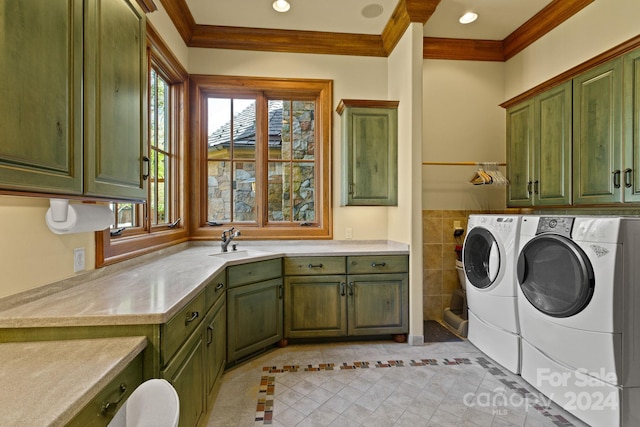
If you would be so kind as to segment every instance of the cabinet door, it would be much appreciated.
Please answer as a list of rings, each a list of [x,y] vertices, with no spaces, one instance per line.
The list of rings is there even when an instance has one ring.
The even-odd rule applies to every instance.
[[[282,279],[279,278],[238,287],[230,288],[227,292],[228,327],[227,348],[227,361],[233,361],[262,349],[282,339],[283,335],[283,308],[284,288]]]
[[[622,57],[595,68],[573,79],[573,121],[574,145],[573,149],[574,191],[574,204],[610,203],[622,201],[621,180],[621,172]]]
[[[343,172],[343,205],[374,205],[397,206],[397,108],[351,108],[347,107],[344,112],[342,122],[343,131],[342,138],[344,163]]]
[[[134,0],[86,0],[85,51],[85,194],[139,200],[145,199],[143,167],[146,143],[147,103],[147,64],[146,59],[145,16]]]
[[[631,53],[626,55],[624,59],[624,110],[624,170],[623,168],[624,198],[625,202],[640,202],[640,50],[636,50]]]
[[[207,376],[207,395],[211,394],[217,381],[223,373],[226,357],[226,302],[225,298],[220,298],[209,313],[205,322],[206,330],[206,347],[205,360]]]
[[[408,274],[374,274],[372,275],[360,275],[348,276],[348,335],[403,334],[408,332]]]
[[[190,340],[186,343],[172,360],[168,366],[161,372],[161,377],[170,382],[174,387],[179,396],[180,404],[180,412],[179,427],[192,427],[197,425],[202,415],[205,411],[205,381],[204,358],[204,343],[202,337],[203,333],[199,332],[194,334]]]
[[[347,309],[346,286],[346,275],[329,275],[327,276],[294,276],[285,278],[285,337],[292,338],[324,337],[347,336]]]
[[[16,190],[74,194],[82,194],[82,73],[83,69],[82,34],[83,5],[81,0],[4,0],[0,7],[0,114],[0,188]]]
[[[507,150],[508,166],[507,173],[510,184],[507,188],[507,206],[531,206],[533,202],[532,195],[533,178],[532,161],[534,138],[534,106],[532,100],[507,109]]]
[[[534,157],[535,167],[533,188],[534,192],[534,205],[566,205],[571,204],[572,124],[572,84],[569,82],[550,90],[536,97],[534,101],[535,110],[535,148]]]

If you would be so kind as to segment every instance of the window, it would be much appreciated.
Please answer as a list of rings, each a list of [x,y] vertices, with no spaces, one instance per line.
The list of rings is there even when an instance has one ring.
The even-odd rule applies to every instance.
[[[188,239],[181,214],[185,201],[181,190],[181,159],[184,159],[184,107],[186,103],[186,88],[187,74],[160,40],[152,29],[148,27],[149,58],[148,93],[148,139],[149,175],[147,181],[147,202],[143,204],[125,203],[114,203],[110,205],[114,213],[114,221],[111,230],[97,233],[96,244],[96,263],[97,267],[158,249]]]
[[[193,130],[200,155],[195,181],[199,184],[196,192],[198,199],[192,202],[201,206],[196,212],[194,234],[198,237],[219,237],[220,227],[240,227],[245,238],[331,238],[330,177],[331,81],[289,79],[265,79],[211,76],[193,76],[192,105],[200,106],[198,113],[200,123],[207,124]]]

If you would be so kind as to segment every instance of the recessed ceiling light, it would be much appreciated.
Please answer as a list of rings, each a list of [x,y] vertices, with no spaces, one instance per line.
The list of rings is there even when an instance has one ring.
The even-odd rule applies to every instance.
[[[286,0],[275,0],[273,3],[273,8],[278,12],[286,12],[290,9],[290,5],[288,1]]]
[[[368,18],[374,18],[380,16],[383,12],[384,10],[382,5],[373,3],[366,6],[362,9],[361,13],[363,17]]]
[[[459,18],[459,22],[462,24],[468,24],[474,22],[478,17],[477,13],[472,12],[468,12]]]

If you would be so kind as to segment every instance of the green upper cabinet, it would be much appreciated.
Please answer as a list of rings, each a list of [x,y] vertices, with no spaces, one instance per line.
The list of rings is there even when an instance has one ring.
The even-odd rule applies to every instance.
[[[507,143],[510,187],[508,189],[508,205],[513,206],[556,205],[566,205],[571,203],[571,183],[572,115],[572,86],[569,82],[547,91],[528,101],[508,109],[507,114]]]
[[[622,172],[623,176],[624,190],[624,200],[628,202],[640,202],[640,49],[626,55],[624,59],[624,148],[624,168]]]
[[[398,101],[349,100],[345,99],[340,101],[337,111],[342,117],[342,144],[343,148],[342,193],[342,204],[348,206],[359,205],[382,206],[397,206],[397,198],[398,163],[397,154],[397,111]]]
[[[91,0],[86,2],[85,43],[85,109],[85,193],[94,196],[134,199],[145,199],[143,169],[146,134],[147,65],[146,60],[145,16],[134,0]]]
[[[619,58],[587,71],[573,80],[573,113],[574,147],[573,151],[574,165],[573,172],[574,204],[589,204],[622,202],[621,182],[622,178],[621,162],[622,158],[622,111],[623,59]]]
[[[529,206],[533,204],[532,193],[533,174],[532,167],[532,163],[534,135],[534,109],[532,100],[507,109],[507,149],[508,169],[507,173],[510,184],[508,187],[508,205],[513,206]]]
[[[116,199],[143,200],[145,196],[142,169],[146,136],[146,59],[145,16],[134,0],[4,0],[0,9],[1,35],[0,90],[0,189],[53,194],[83,195]]]
[[[82,194],[82,138],[83,0],[4,0],[0,7],[0,94],[0,188],[11,190],[76,194]]]
[[[572,82],[568,82],[545,92],[534,99],[534,181],[533,185],[534,199],[534,205],[562,205],[571,204],[572,137]]]

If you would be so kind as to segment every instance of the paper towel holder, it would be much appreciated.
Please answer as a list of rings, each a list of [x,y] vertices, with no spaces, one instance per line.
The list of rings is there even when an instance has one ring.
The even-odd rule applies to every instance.
[[[91,204],[77,204],[71,205],[68,199],[50,198],[50,207],[47,211],[45,217],[45,221],[50,230],[56,234],[64,234],[88,232],[103,230],[110,227],[113,223],[113,212],[108,206]]]

